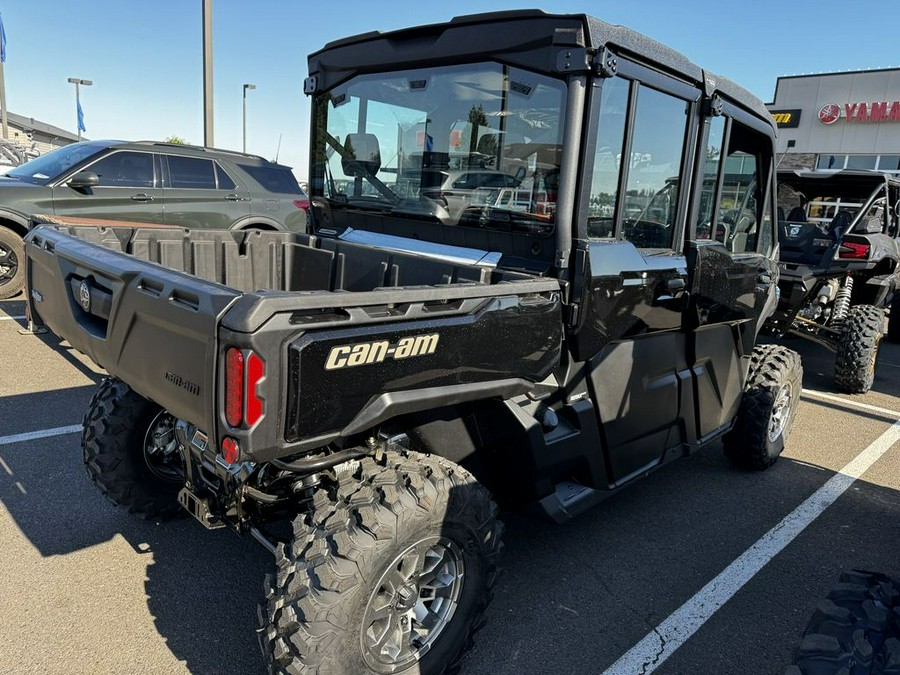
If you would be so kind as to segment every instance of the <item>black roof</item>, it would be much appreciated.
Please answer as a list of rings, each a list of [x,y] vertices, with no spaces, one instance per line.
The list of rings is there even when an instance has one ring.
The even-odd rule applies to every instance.
[[[774,123],[763,102],[744,88],[728,79],[704,70],[677,51],[624,26],[609,24],[585,14],[550,14],[540,10],[516,10],[461,16],[445,22],[387,32],[374,31],[334,41],[309,56],[309,71],[321,78],[320,89],[327,89],[358,73],[418,62],[424,66],[435,65],[448,58],[473,60],[487,54],[502,54],[511,61],[524,57],[518,53],[546,48],[545,71],[549,63],[555,64],[560,49],[568,45],[596,50],[605,46],[622,55],[626,54],[699,85],[706,85],[747,108],[770,125]],[[469,28],[469,36],[455,29]],[[501,30],[496,23],[504,23]]]

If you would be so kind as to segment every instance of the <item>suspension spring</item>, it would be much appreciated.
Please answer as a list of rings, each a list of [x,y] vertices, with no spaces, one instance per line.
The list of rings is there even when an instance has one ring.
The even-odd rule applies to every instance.
[[[835,296],[834,304],[830,323],[833,328],[840,329],[849,311],[851,304],[851,298],[853,286],[853,277],[847,276]]]

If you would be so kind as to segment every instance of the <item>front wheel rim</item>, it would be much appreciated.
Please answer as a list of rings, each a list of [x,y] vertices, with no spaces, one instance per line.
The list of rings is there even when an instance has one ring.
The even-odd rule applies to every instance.
[[[425,538],[408,547],[389,564],[377,582],[364,611],[361,635],[363,653],[366,663],[378,672],[387,673],[396,672],[417,662],[431,649],[452,619],[458,607],[465,576],[462,552],[456,544],[445,537],[434,536]]]
[[[18,258],[14,250],[10,247],[0,243],[0,286],[10,283],[16,276],[18,272],[19,266]]]
[[[790,414],[792,399],[792,386],[788,381],[779,388],[774,400],[769,422],[768,433],[768,440],[773,443],[782,435],[785,430]]]

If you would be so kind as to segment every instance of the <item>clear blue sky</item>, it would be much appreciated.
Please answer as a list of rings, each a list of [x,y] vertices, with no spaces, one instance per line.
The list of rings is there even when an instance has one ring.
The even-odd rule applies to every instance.
[[[371,30],[388,30],[485,11],[534,7],[557,13],[588,12],[608,22],[624,24],[683,52],[698,65],[737,81],[765,101],[772,100],[776,77],[780,75],[900,66],[900,3],[884,2],[865,6],[845,0],[623,0],[616,2],[457,0],[451,3],[413,2],[262,0],[214,0],[214,60],[215,146],[240,150],[242,83],[255,83],[258,89],[248,92],[248,150],[272,159],[282,135],[279,161],[295,167],[298,176],[306,176],[309,105],[302,91],[307,55],[331,40]],[[0,8],[7,35],[6,87],[8,110],[75,131],[74,87],[66,81],[69,76],[92,80],[94,85],[81,90],[88,138],[159,139],[175,134],[199,145],[203,142],[202,97],[201,0],[0,0]]]

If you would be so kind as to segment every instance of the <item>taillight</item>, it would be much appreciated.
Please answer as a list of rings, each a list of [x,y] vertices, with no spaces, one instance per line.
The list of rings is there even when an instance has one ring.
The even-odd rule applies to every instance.
[[[299,199],[292,202],[295,207],[308,213],[310,206],[310,199]]]
[[[248,427],[256,424],[264,414],[264,401],[258,396],[257,389],[259,384],[265,376],[265,363],[257,354],[248,350],[246,356],[243,351],[235,347],[229,347],[225,353],[225,418],[228,425],[237,429],[245,423]]]
[[[254,352],[250,352],[247,361],[247,401],[246,422],[248,426],[252,426],[263,416],[264,408],[263,402],[257,395],[257,387],[259,383],[265,376],[265,365],[261,358],[257,356]]]
[[[869,254],[870,245],[866,243],[844,242],[840,245],[838,257],[842,259],[867,259]]]
[[[221,453],[225,461],[229,464],[235,464],[239,458],[240,450],[238,443],[234,438],[226,437],[222,440],[221,447]]]
[[[239,349],[232,347],[226,351],[225,360],[225,418],[230,427],[239,427],[243,419],[244,362],[243,354]]]

